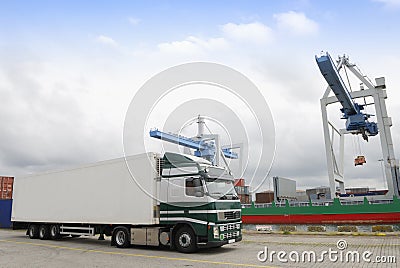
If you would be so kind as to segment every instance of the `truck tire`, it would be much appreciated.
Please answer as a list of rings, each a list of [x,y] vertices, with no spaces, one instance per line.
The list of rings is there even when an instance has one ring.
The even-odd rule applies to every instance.
[[[194,232],[191,227],[185,226],[180,228],[176,231],[174,238],[174,243],[175,247],[179,252],[186,253],[191,253],[196,251],[197,250],[196,239]]]
[[[28,230],[28,234],[30,239],[35,239],[39,238],[39,226],[34,224],[30,224],[32,225],[29,225]]]
[[[42,240],[48,240],[50,237],[50,229],[48,225],[40,225],[39,230],[39,238]]]
[[[112,245],[116,245],[119,248],[126,248],[130,246],[130,233],[128,228],[124,227],[118,227],[114,229],[112,237]]]
[[[57,240],[61,238],[60,231],[60,229],[58,225],[51,225],[50,228],[50,238],[54,240]]]

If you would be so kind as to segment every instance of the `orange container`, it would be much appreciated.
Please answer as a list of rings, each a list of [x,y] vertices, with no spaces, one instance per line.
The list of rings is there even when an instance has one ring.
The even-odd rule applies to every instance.
[[[242,177],[241,179],[236,179],[234,183],[234,186],[245,186],[245,181]]]
[[[10,177],[0,176],[0,198],[1,200],[8,199],[12,199],[14,177]]]

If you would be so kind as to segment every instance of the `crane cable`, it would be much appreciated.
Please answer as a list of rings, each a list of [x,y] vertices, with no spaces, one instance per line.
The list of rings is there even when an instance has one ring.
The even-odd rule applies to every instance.
[[[344,68],[343,68],[345,72],[346,76],[350,91],[352,92],[352,88],[350,82],[349,77],[347,73],[346,67],[344,65]]]
[[[204,122],[205,127],[206,127],[210,134],[214,134],[212,132],[206,123]]]
[[[361,147],[360,138],[358,134],[356,139],[355,146],[357,148],[355,148],[357,152],[356,151],[357,156],[361,156],[362,155],[362,151]],[[346,75],[347,82],[349,86],[350,91],[353,92],[352,89],[349,77],[348,75],[346,66],[344,66],[345,75]],[[365,110],[367,105],[366,100],[364,96],[364,99],[364,108]]]
[[[361,136],[357,135],[357,139],[358,151],[358,155],[362,155],[362,150],[361,146],[360,137]]]

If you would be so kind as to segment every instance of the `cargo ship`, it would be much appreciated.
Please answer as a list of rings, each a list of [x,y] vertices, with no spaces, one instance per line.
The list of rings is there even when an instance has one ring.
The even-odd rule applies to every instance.
[[[331,196],[329,187],[321,187],[311,188],[304,191],[300,190],[296,191],[295,180],[278,177],[273,177],[274,190],[255,193],[255,200],[252,200],[252,196],[250,192],[250,186],[246,185],[243,178],[235,180],[235,188],[242,204],[242,220],[244,224],[271,224],[282,225],[291,224],[296,225],[309,224],[332,225],[350,224],[355,225],[382,224],[400,224],[400,199],[395,196],[391,199],[387,198],[388,190],[377,190],[364,187],[346,188],[345,193],[335,192],[336,199],[328,199]]]
[[[332,201],[318,202],[290,202],[286,200],[284,203],[276,203],[274,202],[266,204],[242,204],[242,220],[244,224],[400,224],[400,200],[395,197],[391,200],[383,200],[369,201],[365,196],[363,201],[342,201],[336,198]]]
[[[297,197],[290,200],[275,196],[275,191],[279,191],[275,185],[279,184],[282,179],[275,177],[273,181],[274,183],[274,191],[268,191],[256,193],[254,202],[248,202],[251,198],[249,187],[245,185],[245,179],[237,179],[235,182],[235,188],[239,196],[242,203],[242,220],[244,224],[275,224],[279,225],[286,224],[363,224],[400,224],[400,200],[395,196],[391,199],[385,199],[379,198],[386,194],[388,190],[372,190],[367,187],[361,188],[347,188],[345,194],[336,193],[337,198],[330,200],[326,197],[331,195],[329,187],[318,187],[296,192]],[[284,179],[287,182],[292,180]],[[299,195],[300,192],[303,196]]]

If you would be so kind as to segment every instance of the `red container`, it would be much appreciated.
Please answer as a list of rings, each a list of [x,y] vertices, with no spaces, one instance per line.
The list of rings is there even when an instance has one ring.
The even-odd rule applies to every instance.
[[[1,200],[8,199],[12,199],[14,177],[9,177],[1,176],[0,179],[0,198]]]
[[[241,179],[236,179],[234,183],[234,186],[245,186],[245,181],[242,177]]]

